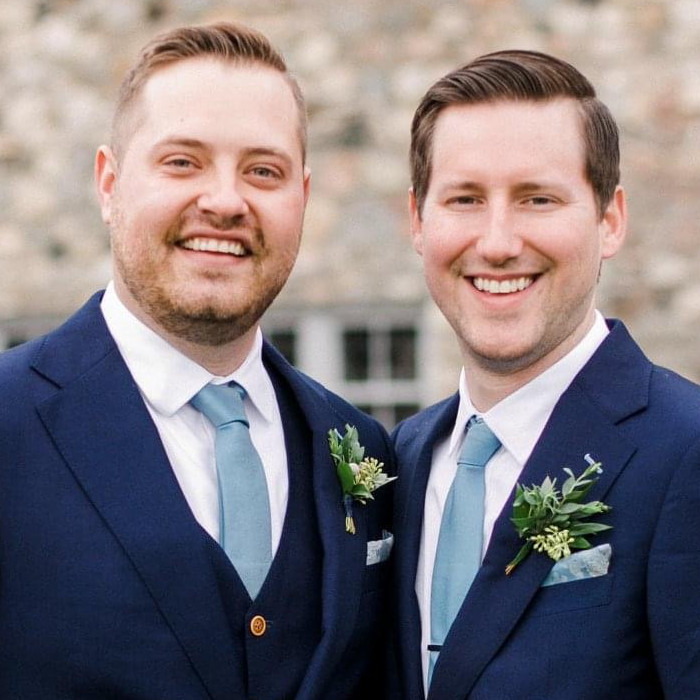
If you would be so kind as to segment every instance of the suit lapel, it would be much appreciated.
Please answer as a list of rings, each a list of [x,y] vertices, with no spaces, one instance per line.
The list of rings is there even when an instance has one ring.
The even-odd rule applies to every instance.
[[[322,594],[323,606],[322,618],[323,636],[312,658],[297,698],[307,700],[322,697],[326,677],[337,668],[355,626],[358,614],[366,559],[367,525],[366,508],[356,508],[354,514],[357,534],[351,535],[345,531],[345,516],[342,504],[342,494],[328,444],[328,431],[334,428],[343,429],[342,421],[321,393],[266,343],[264,361],[271,363],[289,384],[312,432],[312,443],[314,494],[320,535],[323,548]]]
[[[404,679],[404,693],[410,693],[405,700],[421,700],[424,696],[423,690],[421,648],[421,623],[419,606],[415,591],[415,585],[421,542],[426,491],[431,468],[433,448],[436,442],[444,437],[453,427],[460,399],[456,395],[429,412],[421,422],[416,433],[406,439],[396,451],[400,462],[399,478],[397,486],[401,495],[398,501],[396,529],[398,534],[396,543],[397,599],[401,632],[396,642],[400,650]]]
[[[618,325],[561,398],[519,479],[519,483],[538,484],[548,475],[562,481],[562,468],[568,466],[578,475],[585,467],[584,455],[589,454],[602,464],[604,472],[589,494],[590,500],[602,500],[635,451],[635,446],[622,437],[617,425],[631,414],[643,409],[646,403],[650,366],[624,329]],[[510,520],[513,491],[498,519],[482,566],[446,640],[435,669],[428,700],[441,700],[467,696],[485,667],[502,646],[536,594],[553,563],[547,556],[533,553],[507,577],[504,570],[522,544]]]
[[[209,542],[193,516],[175,478],[155,428],[135,384],[104,325],[96,298],[56,335],[48,339],[35,363],[35,369],[60,387],[56,393],[37,407],[41,418],[74,477],[124,551],[212,698],[226,698],[236,695],[240,676],[232,665],[235,654],[208,553]]]

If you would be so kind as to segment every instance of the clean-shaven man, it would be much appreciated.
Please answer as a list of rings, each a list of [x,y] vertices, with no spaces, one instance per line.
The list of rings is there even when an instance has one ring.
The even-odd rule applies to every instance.
[[[457,336],[464,363],[457,394],[399,425],[393,436],[398,458],[397,506],[398,640],[404,699],[532,700],[683,699],[700,697],[700,594],[700,388],[648,360],[619,321],[605,320],[596,310],[595,293],[602,262],[618,253],[626,233],[625,195],[619,184],[618,127],[588,81],[573,66],[550,56],[526,51],[505,51],[484,56],[436,81],[419,104],[412,126],[410,211],[414,247],[422,257],[428,289]],[[516,483],[522,485],[516,523],[512,522]]]
[[[303,97],[279,53],[255,30],[223,24],[175,29],[147,45],[121,87],[110,146],[100,147],[96,160],[96,180],[103,219],[111,230],[114,281],[58,330],[0,356],[0,697],[9,700],[153,700],[328,699],[382,697],[372,672],[385,624],[390,486],[365,504],[353,504],[354,534],[347,530],[343,493],[329,448],[328,431],[355,425],[366,453],[392,471],[387,435],[379,425],[292,368],[262,337],[257,322],[288,278],[297,254],[310,181],[305,163],[306,121]]]

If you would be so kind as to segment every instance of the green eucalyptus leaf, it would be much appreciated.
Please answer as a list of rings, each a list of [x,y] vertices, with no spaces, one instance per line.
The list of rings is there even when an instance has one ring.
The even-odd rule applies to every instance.
[[[589,517],[610,511],[610,507],[599,501],[583,502],[584,498],[596,482],[602,470],[599,462],[588,466],[577,479],[571,469],[564,466],[563,470],[567,477],[562,486],[561,493],[556,487],[557,480],[546,476],[540,486],[527,487],[517,483],[511,519],[520,538],[527,538],[517,555],[506,567],[506,573],[510,574],[513,570],[534,548],[533,537],[537,540],[538,552],[545,552],[554,559],[557,552],[561,551],[562,542],[571,537],[570,549],[588,549],[591,545],[587,537],[612,528],[609,524],[586,522]]]
[[[528,517],[530,514],[530,507],[527,503],[523,503],[513,507],[513,517],[519,518]]]
[[[578,497],[578,501],[586,496],[593,486],[595,482],[591,481],[586,483],[580,486],[582,487],[576,489],[576,493]]]
[[[552,480],[549,476],[546,476],[542,483],[540,488],[540,492],[545,496],[549,494],[555,489],[556,479]]]
[[[572,473],[565,481],[562,486],[562,496],[565,498],[570,494],[576,485],[576,480]]]
[[[583,510],[584,506],[580,504],[570,502],[566,502],[560,507],[558,512],[565,515],[569,515],[578,511]]]
[[[520,506],[525,503],[523,487],[519,483],[516,487],[515,497],[513,503],[514,509]]]
[[[599,514],[602,512],[600,506],[598,502],[588,502],[590,503],[583,504],[579,510],[579,516],[585,516],[590,517],[590,516]]]
[[[342,462],[337,465],[337,472],[341,485],[343,493],[346,494],[352,493],[354,485],[354,474],[349,465],[345,462]]]
[[[373,499],[371,491],[365,486],[361,484],[355,484],[352,488],[351,495],[358,498]]]
[[[531,518],[511,518],[511,521],[515,526],[518,531],[519,536],[523,536],[533,524]]]
[[[536,506],[541,503],[541,499],[538,494],[533,492],[529,490],[523,490],[523,498],[525,502],[531,505]]]
[[[583,535],[595,534],[607,530],[612,529],[611,525],[589,522],[583,522],[572,525],[569,529],[571,536],[575,537]]]

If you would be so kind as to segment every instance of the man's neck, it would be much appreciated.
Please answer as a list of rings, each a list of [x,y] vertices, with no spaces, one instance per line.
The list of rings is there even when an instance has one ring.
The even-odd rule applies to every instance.
[[[162,336],[168,343],[190,359],[203,367],[212,374],[218,376],[228,376],[241,366],[251,351],[257,329],[257,324],[242,336],[228,343],[218,346],[203,346],[169,334],[160,328],[152,328],[155,332]]]
[[[541,372],[535,371],[531,373],[524,371],[513,373],[498,373],[480,366],[473,362],[464,361],[465,375],[470,398],[473,405],[480,413],[484,413],[504,399],[538,376]]]
[[[592,310],[590,318],[572,334],[547,354],[530,362],[524,357],[519,367],[517,361],[499,363],[475,356],[464,349],[463,354],[466,381],[472,403],[479,412],[486,412],[498,403],[538,377],[573,350],[586,336],[591,329],[595,320],[595,315]]]
[[[212,374],[218,376],[227,376],[231,374],[241,366],[252,349],[258,327],[257,323],[237,338],[219,345],[206,345],[189,340],[169,331],[143,310],[128,294],[120,293],[119,285],[114,284],[117,297],[130,313],[173,347],[194,362],[201,366]]]

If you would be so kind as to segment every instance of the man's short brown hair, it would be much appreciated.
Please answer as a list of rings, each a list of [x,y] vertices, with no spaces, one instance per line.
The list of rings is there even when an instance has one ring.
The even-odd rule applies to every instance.
[[[130,117],[135,103],[141,93],[144,85],[155,71],[161,67],[191,58],[210,57],[243,65],[257,65],[270,68],[282,74],[291,88],[299,113],[299,127],[302,155],[305,160],[307,137],[307,117],[305,101],[298,84],[287,68],[285,60],[262,33],[240,24],[222,22],[209,25],[180,27],[155,37],[141,51],[137,60],[122,82],[119,92],[112,125],[112,147],[119,160],[121,158],[133,126]]]
[[[593,189],[599,215],[603,216],[619,182],[619,136],[617,126],[607,107],[598,99],[591,83],[575,68],[567,62],[539,52],[511,50],[487,54],[449,73],[435,83],[424,96],[414,115],[411,132],[410,163],[413,189],[419,214],[422,210],[431,179],[433,139],[436,122],[441,111],[452,105],[507,101],[545,101],[560,98],[570,98],[578,103],[582,119],[582,131],[585,148],[585,174]]]

